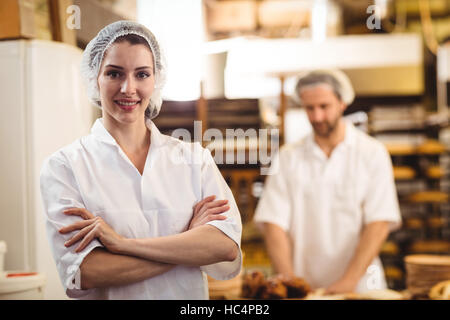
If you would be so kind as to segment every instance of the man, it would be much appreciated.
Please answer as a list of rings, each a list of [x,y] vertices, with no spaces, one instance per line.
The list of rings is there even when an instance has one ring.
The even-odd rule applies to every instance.
[[[262,232],[275,273],[302,277],[314,288],[325,288],[328,294],[355,292],[386,288],[384,273],[378,253],[389,233],[400,226],[401,219],[390,157],[384,146],[378,141],[362,132],[343,119],[343,112],[355,97],[349,79],[341,71],[316,71],[301,77],[296,85],[296,95],[301,105],[305,110],[313,129],[310,135],[296,143],[281,147],[278,158],[272,165],[273,174],[267,177],[265,188],[257,208],[254,220]]]

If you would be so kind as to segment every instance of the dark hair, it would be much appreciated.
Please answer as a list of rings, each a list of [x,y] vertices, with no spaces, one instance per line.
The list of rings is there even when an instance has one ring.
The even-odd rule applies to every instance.
[[[125,34],[127,35],[120,36],[115,39],[114,43],[120,43],[125,41],[128,42],[133,45],[141,44],[146,45],[151,51],[151,49],[147,41],[142,37],[138,35],[134,34]]]
[[[135,34],[128,34],[121,36],[117,37],[113,43],[118,43],[127,42],[131,44],[132,45],[137,45],[141,44],[146,46],[150,51],[152,53],[153,67],[153,72],[156,72],[155,67],[155,56],[147,40],[140,36]]]

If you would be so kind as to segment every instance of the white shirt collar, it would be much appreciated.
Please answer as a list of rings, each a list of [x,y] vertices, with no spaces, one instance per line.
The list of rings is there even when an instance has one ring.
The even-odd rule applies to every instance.
[[[104,126],[103,118],[97,118],[91,129],[91,134],[99,140],[105,143],[113,145],[118,146],[117,142],[111,134],[107,130]],[[149,119],[145,119],[146,127],[150,130],[151,136],[151,143],[153,147],[161,146],[163,143],[163,136],[158,129],[154,123]]]
[[[344,140],[335,147],[337,147],[342,144],[343,145],[347,147],[351,147],[355,145],[356,139],[356,134],[355,130],[357,130],[352,123],[344,119],[345,129],[345,133]],[[308,149],[315,154],[317,153],[323,156],[323,152],[317,144],[314,139],[314,133],[313,131],[307,136],[306,140],[306,144]]]

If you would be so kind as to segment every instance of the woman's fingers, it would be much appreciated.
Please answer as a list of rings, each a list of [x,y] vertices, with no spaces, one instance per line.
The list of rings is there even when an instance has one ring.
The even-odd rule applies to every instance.
[[[63,211],[63,213],[67,215],[77,215],[81,217],[86,220],[94,218],[95,216],[85,208],[70,208]]]
[[[199,214],[195,217],[193,219],[191,222],[189,229],[202,225],[210,221],[217,220],[224,220],[228,217],[220,214],[229,210],[231,206],[227,205],[222,206],[210,209],[208,209],[201,214]]]
[[[215,195],[213,195],[205,198],[196,204],[194,208],[194,214],[195,216],[202,207],[205,203],[212,201],[215,199]]]
[[[80,240],[95,227],[95,223],[92,223],[84,228],[73,237],[64,244],[67,247],[69,247]]]
[[[225,218],[220,220],[224,220],[227,217],[220,214],[225,212],[230,209],[228,208],[217,208],[213,210],[215,211],[210,211],[204,212],[206,213],[201,216],[199,216],[198,221],[205,223],[202,221],[206,221],[208,218],[209,217],[223,217]]]
[[[209,222],[216,220],[225,220],[227,217],[223,215],[217,214],[215,215],[210,215],[206,216],[202,219],[199,221],[199,225],[203,225]]]
[[[208,209],[204,211],[200,216],[199,214],[199,219],[203,219],[203,217],[210,215],[215,215],[226,212],[227,211],[231,208],[230,207],[229,205],[221,205],[223,206]]]
[[[63,234],[68,233],[73,231],[82,229],[91,224],[94,222],[94,219],[88,219],[90,220],[86,220],[78,221],[68,226],[63,227],[59,229],[59,232]]]
[[[204,204],[200,209],[197,214],[201,215],[205,213],[208,210],[213,208],[220,207],[227,204],[228,202],[228,200],[215,200],[217,201],[212,201]]]
[[[209,209],[208,212],[211,214],[219,214],[227,211],[231,208],[230,207],[229,205],[225,205],[218,207]]]
[[[99,228],[99,224],[94,224],[94,226],[90,231],[84,238],[76,249],[75,252],[77,252],[77,253],[81,251],[93,240],[97,237],[97,232]]]

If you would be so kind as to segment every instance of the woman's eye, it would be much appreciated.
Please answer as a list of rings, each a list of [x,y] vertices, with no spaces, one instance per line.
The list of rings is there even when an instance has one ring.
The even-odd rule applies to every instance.
[[[139,72],[137,76],[139,77],[137,78],[143,79],[147,78],[151,75],[149,73],[145,72]]]
[[[108,73],[107,71],[107,76],[111,78],[118,78],[120,75],[120,73],[116,71],[109,71]]]

